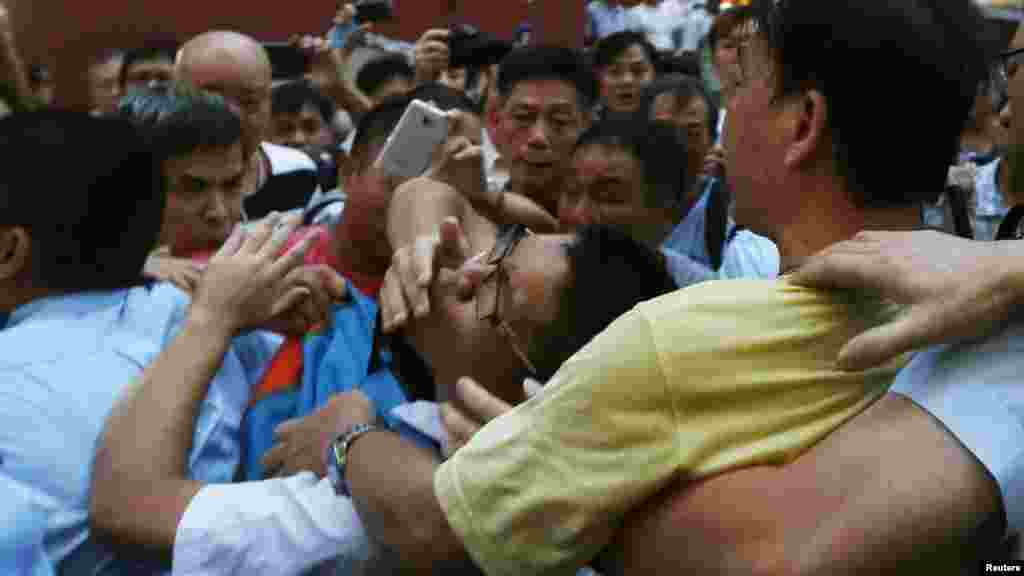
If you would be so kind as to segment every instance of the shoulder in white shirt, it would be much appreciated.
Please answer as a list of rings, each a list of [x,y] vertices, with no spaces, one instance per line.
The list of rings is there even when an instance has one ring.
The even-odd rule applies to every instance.
[[[909,398],[941,422],[986,468],[999,487],[1006,516],[1008,535],[1020,535],[1024,526],[1024,389],[1021,378],[1024,373],[1024,324],[1019,323],[982,342],[955,346],[941,346],[918,354],[898,376],[891,390]]]

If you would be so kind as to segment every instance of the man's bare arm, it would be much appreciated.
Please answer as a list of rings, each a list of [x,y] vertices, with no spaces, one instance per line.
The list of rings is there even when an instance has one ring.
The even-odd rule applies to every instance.
[[[413,574],[443,573],[445,569],[466,569],[473,566],[461,543],[450,527],[434,491],[433,477],[439,462],[435,455],[403,440],[398,435],[388,432],[369,433],[356,442],[350,450],[346,476],[349,483],[354,503],[370,534],[388,548],[399,551],[406,573]],[[402,474],[395,474],[396,467],[401,467]]]
[[[890,394],[787,466],[739,470],[695,484],[678,484],[631,516],[620,538],[625,550],[617,571],[636,573],[685,572],[689,566],[703,574],[870,575],[906,573],[961,574],[961,565],[970,565],[977,552],[977,529],[1000,513],[999,489],[979,462],[933,418],[904,397]]]

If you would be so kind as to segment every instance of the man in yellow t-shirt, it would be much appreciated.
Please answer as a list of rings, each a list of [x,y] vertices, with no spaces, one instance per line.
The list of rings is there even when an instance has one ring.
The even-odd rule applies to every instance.
[[[842,373],[833,364],[839,349],[851,337],[886,318],[882,305],[790,286],[786,281],[740,280],[699,284],[636,306],[567,362],[540,394],[487,426],[437,470],[434,487],[448,520],[476,562],[488,574],[530,574],[569,573],[595,556],[611,542],[625,515],[679,476],[695,479],[746,466],[786,463],[884,394],[902,362],[864,373]]]
[[[862,373],[840,373],[833,366],[839,350],[851,336],[890,317],[893,311],[880,302],[795,288],[783,278],[776,281],[732,281],[695,286],[640,305],[615,323],[564,364],[539,395],[491,422],[442,465],[384,432],[365,433],[349,446],[344,473],[359,513],[375,537],[398,552],[412,570],[435,571],[450,564],[474,565],[488,575],[568,574],[593,560],[613,539],[631,512],[675,480],[690,483],[733,469],[788,463],[865,410],[885,393],[901,363]],[[939,193],[985,62],[977,10],[966,0],[952,0],[931,7],[903,0],[868,0],[850,5],[803,0],[763,1],[755,3],[755,35],[740,54],[729,99],[725,142],[738,222],[776,241],[785,274],[817,251],[866,229],[909,229],[920,225],[920,205]],[[786,551],[764,549],[738,535],[746,550],[710,550],[722,559],[722,573],[753,573]],[[929,110],[894,109],[888,94],[893,89],[931,101]],[[915,139],[910,151],[899,138],[884,138],[878,128],[897,126]],[[732,553],[754,556],[754,566],[726,565]],[[765,535],[761,524],[748,526],[751,535]],[[393,473],[394,462],[402,462],[401,479]],[[670,537],[683,542],[689,537],[683,532]],[[727,495],[715,505],[730,507]],[[812,495],[819,485],[802,486]]]

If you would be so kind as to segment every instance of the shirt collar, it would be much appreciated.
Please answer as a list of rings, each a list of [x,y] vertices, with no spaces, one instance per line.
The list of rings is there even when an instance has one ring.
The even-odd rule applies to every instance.
[[[7,318],[6,325],[2,321],[2,316],[0,316],[0,328],[8,329],[26,321],[65,316],[78,316],[113,305],[124,298],[129,290],[125,289],[111,292],[88,292],[53,296],[34,300],[15,309]]]

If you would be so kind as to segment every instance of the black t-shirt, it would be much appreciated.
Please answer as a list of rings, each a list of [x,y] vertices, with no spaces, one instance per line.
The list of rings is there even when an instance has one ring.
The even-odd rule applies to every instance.
[[[261,219],[273,211],[283,212],[305,208],[318,188],[320,176],[316,165],[311,158],[301,151],[262,142],[261,151],[269,161],[271,168],[270,173],[263,185],[257,192],[245,198],[243,202],[246,215],[251,220]]]

